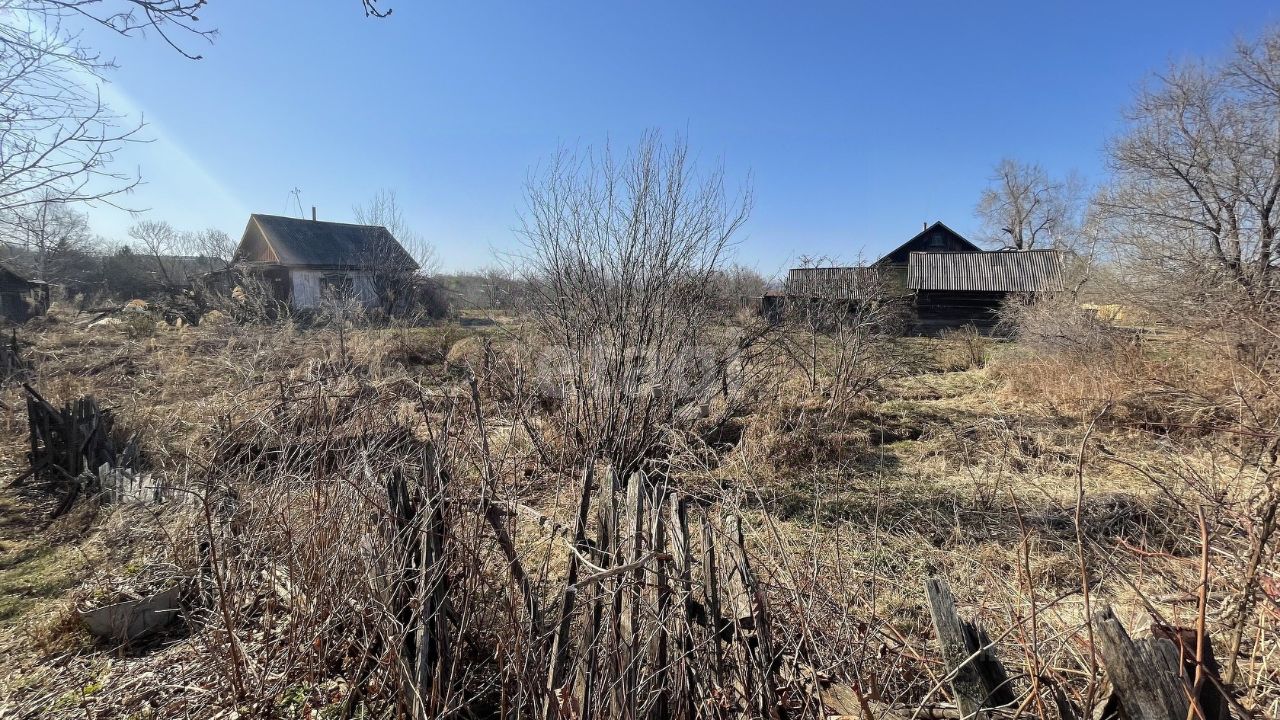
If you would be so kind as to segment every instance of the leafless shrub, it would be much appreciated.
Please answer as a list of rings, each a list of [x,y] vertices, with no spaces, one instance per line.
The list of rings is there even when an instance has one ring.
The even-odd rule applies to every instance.
[[[990,339],[984,336],[972,325],[966,325],[960,328],[943,330],[941,334],[942,339],[959,347],[969,368],[981,368],[985,365],[987,353],[992,343]]]
[[[365,204],[353,207],[353,213],[357,223],[363,225],[385,227],[409,254],[418,266],[418,271],[427,277],[437,274],[439,270],[439,261],[435,247],[411,228],[394,190],[381,189]]]
[[[1016,340],[1020,348],[1034,352],[1057,353],[1083,360],[1094,357],[1115,357],[1123,353],[1127,347],[1134,347],[1139,340],[1138,329],[1119,326],[1116,322],[1101,318],[1097,310],[1082,307],[1075,293],[1062,293],[1031,298],[1013,297],[1001,306],[999,317],[1000,327]]]
[[[583,455],[605,457],[621,468],[632,468],[657,446],[666,428],[693,420],[710,397],[723,388],[722,377],[747,340],[714,343],[715,278],[724,264],[734,234],[746,220],[751,198],[745,193],[733,204],[726,198],[722,171],[700,174],[691,163],[684,141],[665,144],[652,132],[623,158],[609,150],[557,154],[545,171],[529,181],[523,229],[524,252],[517,262],[530,293],[530,319],[540,351],[562,356],[564,363],[548,363],[545,370],[563,373],[555,380],[568,390],[562,418],[568,436]]]
[[[802,258],[801,267],[793,270],[785,285],[781,324],[784,331],[773,336],[773,342],[792,362],[795,369],[805,374],[811,393],[822,394],[833,408],[860,395],[891,373],[896,363],[891,340],[900,333],[905,320],[902,309],[889,288],[889,280],[881,270],[873,267],[832,267],[830,261],[822,258]]]

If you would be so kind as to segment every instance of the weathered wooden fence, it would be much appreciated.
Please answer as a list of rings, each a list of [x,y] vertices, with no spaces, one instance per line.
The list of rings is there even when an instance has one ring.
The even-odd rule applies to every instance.
[[[108,478],[108,489],[120,496],[134,491],[132,479],[102,470],[133,468],[139,455],[136,437],[122,438],[116,429],[114,416],[110,409],[100,408],[92,396],[86,396],[67,403],[60,409],[51,404],[29,385],[24,384],[27,400],[30,447],[27,456],[30,468],[13,482],[20,486],[32,477],[44,489],[59,496],[59,501],[52,514],[54,518],[66,512],[81,494],[96,493],[102,489],[102,479]]]
[[[638,472],[623,482],[610,472],[598,484],[589,470],[578,487],[576,511],[569,526],[542,517],[543,529],[564,543],[564,575],[545,614],[538,598],[526,598],[520,611],[520,638],[510,638],[521,659],[519,671],[507,667],[501,699],[492,710],[500,718],[606,718],[628,720],[739,718],[985,719],[1045,716],[1032,711],[1026,676],[1008,672],[999,659],[999,646],[982,627],[962,617],[946,583],[930,578],[923,586],[945,668],[936,690],[946,687],[954,704],[943,704],[931,694],[919,707],[891,706],[826,683],[800,682],[770,633],[778,626],[751,564],[738,515],[724,514]],[[387,602],[403,631],[383,641],[401,656],[404,715],[428,719],[457,709],[452,668],[459,662],[449,563],[454,554],[450,507],[514,516],[512,509],[452,498],[448,476],[433,457],[427,457],[422,480],[413,484],[398,472],[387,482],[390,531],[402,555]],[[1228,720],[1233,703],[1218,677],[1211,644],[1194,630],[1153,626],[1151,637],[1133,639],[1105,606],[1092,619],[1096,649],[1111,683],[1095,717],[1099,720]],[[1056,692],[1050,702],[1062,720],[1086,720],[1065,695]]]
[[[8,342],[0,343],[0,384],[7,384],[17,381],[25,382],[30,378],[33,366],[30,360],[22,356],[20,346],[17,340],[16,330],[11,332]]]
[[[545,616],[536,598],[527,602],[523,616],[528,672],[538,687],[519,677],[502,695],[500,717],[719,718],[729,716],[779,716],[777,656],[771,645],[767,602],[751,568],[737,516],[718,518],[708,509],[637,472],[624,485],[610,472],[599,487],[592,472],[584,474],[572,527],[549,524],[565,545],[566,574]],[[402,636],[384,641],[399,648],[406,691],[403,707],[412,717],[432,717],[444,710],[454,630],[447,565],[452,540],[445,509],[454,505],[447,474],[428,459],[423,479],[412,485],[397,473],[388,483],[389,525],[403,556],[387,604],[398,615]],[[495,505],[478,511],[511,514]]]
[[[588,502],[581,503],[547,681],[547,717],[696,718],[743,714],[765,717],[777,714],[778,660],[771,643],[768,605],[751,568],[737,516],[718,518],[686,497],[637,473],[621,488],[615,487],[616,477],[609,473],[598,495],[583,489],[582,498],[598,497],[595,540],[588,541],[585,531]],[[575,634],[571,622],[576,603],[582,603],[582,619]]]

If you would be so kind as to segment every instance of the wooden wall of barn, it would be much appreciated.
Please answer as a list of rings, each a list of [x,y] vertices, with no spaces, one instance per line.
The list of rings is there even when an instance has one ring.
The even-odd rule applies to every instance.
[[[971,325],[988,334],[993,331],[998,321],[998,311],[1006,297],[1005,293],[989,292],[942,291],[921,290],[916,293],[914,306],[915,310],[915,327],[918,334],[935,335],[943,330]]]

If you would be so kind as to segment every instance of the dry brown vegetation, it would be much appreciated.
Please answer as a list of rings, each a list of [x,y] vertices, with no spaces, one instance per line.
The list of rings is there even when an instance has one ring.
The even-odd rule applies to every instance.
[[[587,459],[561,419],[563,396],[523,379],[530,337],[516,324],[473,335],[456,327],[304,330],[231,326],[85,332],[60,308],[41,330],[23,333],[42,393],[57,401],[90,393],[116,410],[119,423],[142,433],[147,473],[176,492],[166,504],[105,505],[86,500],[50,524],[42,514],[51,500],[39,493],[5,490],[3,547],[4,705],[15,717],[210,717],[235,710],[252,717],[387,716],[414,711],[404,638],[414,634],[397,599],[404,555],[386,483],[399,476],[424,508],[433,496],[416,490],[436,465],[449,476],[442,572],[448,581],[450,662],[425,703],[435,712],[469,715],[544,713],[548,670],[552,617],[566,606],[561,596],[584,468],[597,474],[587,535],[596,533],[595,510],[608,469]],[[1255,424],[1275,392],[1211,350],[1213,342],[1171,335],[1105,340],[1108,354],[1069,351],[1031,338],[985,347],[984,367],[975,367],[972,339],[886,339],[897,368],[854,397],[819,392],[775,350],[738,358],[731,393],[683,424],[671,420],[646,472],[656,498],[668,489],[719,534],[740,516],[750,563],[765,599],[778,682],[773,713],[796,716],[870,711],[878,716],[944,706],[949,697],[921,586],[926,577],[945,578],[963,611],[989,628],[1026,716],[1059,717],[1058,698],[1081,711],[1105,698],[1105,681],[1091,648],[1086,606],[1109,602],[1131,629],[1148,619],[1194,628],[1200,611],[1241,706],[1266,717],[1279,709],[1275,545],[1275,428]],[[163,567],[184,581],[184,617],[160,636],[124,649],[96,642],[80,627],[74,609],[100,591]],[[749,688],[711,686],[698,699],[697,716],[762,714]],[[24,469],[25,430],[20,391],[10,388],[2,425],[8,478]],[[1206,599],[1199,601],[1202,548],[1197,513],[1204,512],[1210,559]],[[634,688],[647,699],[660,669],[642,664]],[[590,611],[585,595],[568,619],[576,634]],[[663,562],[642,567],[636,588],[652,583]],[[705,543],[695,534],[688,547],[696,558]],[[751,333],[729,327],[724,339]],[[695,572],[692,599],[703,592]]]
[[[1280,34],[1273,32],[1205,71],[1172,72],[1139,96],[1129,127],[1111,147],[1115,175],[1084,218],[1068,292],[1005,304],[1002,342],[965,330],[932,339],[902,337],[909,302],[873,272],[840,273],[850,286],[794,289],[768,319],[733,314],[732,244],[749,211],[751,192],[728,193],[722,171],[695,168],[685,144],[648,133],[632,152],[562,153],[529,181],[519,252],[501,275],[501,320],[421,327],[334,311],[304,327],[281,315],[229,311],[177,329],[144,305],[97,329],[63,306],[20,330],[29,367],[8,378],[0,411],[3,466],[0,641],[11,660],[2,684],[6,717],[197,717],[808,718],[1200,718],[1280,715],[1280,582],[1276,562],[1280,483],[1280,334],[1276,329],[1277,121]],[[25,473],[41,444],[26,436],[24,379],[55,407],[89,394],[114,411],[117,431],[138,433],[148,494],[115,503],[95,491],[119,477]],[[120,646],[89,635],[80,611],[178,590],[180,616],[161,633]],[[1077,293],[1100,271],[1117,282],[1096,294],[1111,311],[1086,312]]]

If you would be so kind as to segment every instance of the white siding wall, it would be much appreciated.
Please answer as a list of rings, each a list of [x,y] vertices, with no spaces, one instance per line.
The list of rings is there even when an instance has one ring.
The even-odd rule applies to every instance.
[[[292,286],[292,306],[296,308],[308,308],[317,306],[320,301],[320,282],[321,272],[295,269],[290,271]]]
[[[366,308],[371,308],[377,306],[379,302],[375,285],[373,275],[369,273],[353,273],[349,276],[352,278],[352,286],[354,294]]]

